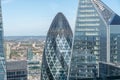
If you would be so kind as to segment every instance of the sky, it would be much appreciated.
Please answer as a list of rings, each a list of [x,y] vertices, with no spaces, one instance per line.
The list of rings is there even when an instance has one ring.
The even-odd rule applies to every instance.
[[[7,36],[37,36],[46,35],[49,28],[53,19],[58,12],[62,12],[66,17],[69,22],[72,29],[73,30],[75,26],[75,22],[77,11],[78,4],[78,0],[2,0],[2,11],[3,21],[4,35]],[[120,0],[101,0],[106,4],[115,12],[119,15],[120,15]]]

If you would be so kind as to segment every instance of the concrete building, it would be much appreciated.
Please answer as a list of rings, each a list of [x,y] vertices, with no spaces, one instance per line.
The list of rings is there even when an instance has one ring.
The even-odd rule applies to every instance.
[[[8,61],[6,62],[7,66],[7,80],[27,80],[27,61]]]

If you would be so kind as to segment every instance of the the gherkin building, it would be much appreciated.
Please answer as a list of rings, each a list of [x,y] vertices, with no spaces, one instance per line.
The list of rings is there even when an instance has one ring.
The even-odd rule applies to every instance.
[[[65,17],[62,13],[58,13],[55,17],[53,21],[47,34],[46,41],[44,49],[43,57],[42,62],[41,76],[41,80],[67,80],[68,71],[68,67],[70,63],[71,50],[72,42],[72,35],[73,37],[72,31],[68,22]]]

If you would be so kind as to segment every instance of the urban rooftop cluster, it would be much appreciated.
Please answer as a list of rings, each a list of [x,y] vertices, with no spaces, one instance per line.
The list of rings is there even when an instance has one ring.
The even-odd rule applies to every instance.
[[[105,4],[100,0],[79,0],[78,8],[75,26],[74,32],[72,32],[71,28],[68,21],[62,12],[60,12],[56,15],[51,24],[46,37],[32,37],[34,36],[26,37],[13,37],[5,39],[5,43],[4,45],[2,20],[1,5],[0,8],[0,61],[0,80],[119,80],[120,78],[120,27],[120,16],[117,14]],[[5,45],[5,50],[4,48]]]

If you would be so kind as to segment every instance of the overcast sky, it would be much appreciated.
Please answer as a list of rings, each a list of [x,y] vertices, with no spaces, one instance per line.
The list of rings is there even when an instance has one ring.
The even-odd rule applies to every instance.
[[[63,12],[64,16],[65,15],[69,22],[73,30],[74,28],[74,27],[76,15],[78,4],[78,0],[2,0],[2,11],[3,19],[4,35],[7,36],[33,36],[46,35],[47,32],[53,19],[58,12]],[[101,0],[106,4],[114,11],[118,14],[120,15],[120,0]]]

